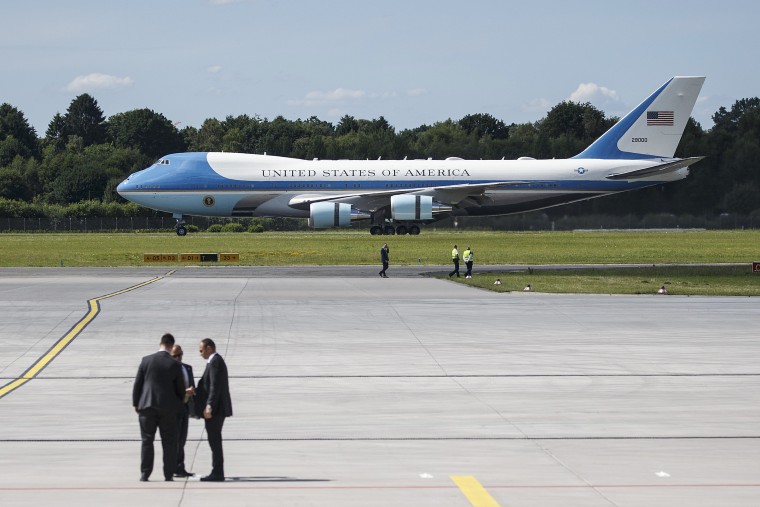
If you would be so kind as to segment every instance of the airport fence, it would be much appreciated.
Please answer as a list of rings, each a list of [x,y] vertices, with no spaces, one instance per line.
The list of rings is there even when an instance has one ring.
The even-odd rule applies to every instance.
[[[141,232],[174,230],[176,221],[173,217],[73,217],[51,218],[0,218],[0,232],[58,233],[63,232]],[[214,218],[208,217],[187,217],[185,221],[187,226],[194,226],[203,231],[215,224],[240,223],[246,230],[255,223],[260,224],[266,230],[289,230],[308,229],[305,220],[289,219]]]
[[[707,229],[711,230],[730,229],[760,229],[760,213],[743,216],[731,214],[698,216],[689,215],[653,214],[640,217],[633,215],[620,216],[602,215],[552,217],[539,213],[493,217],[452,217],[424,227],[431,229],[529,231],[564,231],[584,229]],[[174,231],[176,220],[171,217],[154,217],[73,217],[51,218],[18,218],[0,217],[0,233],[15,233],[19,232],[40,233],[80,232],[133,232]],[[214,224],[240,223],[246,231],[254,224],[267,231],[283,231],[308,230],[306,219],[264,218],[229,218],[187,217],[187,225],[196,227],[200,231],[204,231]],[[368,221],[355,224],[354,229],[369,228]]]

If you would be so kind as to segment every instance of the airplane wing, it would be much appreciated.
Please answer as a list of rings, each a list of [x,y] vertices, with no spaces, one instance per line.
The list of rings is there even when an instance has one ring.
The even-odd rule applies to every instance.
[[[334,195],[321,193],[307,194],[300,194],[289,199],[289,205],[296,208],[307,208],[310,204],[318,202],[343,202],[362,206],[369,209],[375,209],[389,204],[389,198],[394,195],[422,195],[431,196],[438,202],[449,204],[455,204],[469,197],[481,195],[488,190],[526,184],[526,181],[511,181],[509,182],[492,182],[484,184],[466,184],[410,189],[396,189],[381,191],[359,192]]]
[[[692,157],[671,162],[668,162],[644,169],[640,169],[622,173],[612,173],[606,176],[607,179],[616,180],[620,180],[637,179],[664,174],[670,173],[689,166],[703,159],[705,157]]]

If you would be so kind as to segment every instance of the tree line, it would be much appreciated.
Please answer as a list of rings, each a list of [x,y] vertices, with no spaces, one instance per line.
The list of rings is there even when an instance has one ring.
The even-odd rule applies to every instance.
[[[117,185],[129,174],[146,167],[165,154],[187,151],[218,151],[256,153],[310,159],[443,158],[454,156],[470,159],[555,158],[572,158],[618,121],[589,104],[564,101],[553,107],[544,118],[532,123],[510,124],[481,112],[397,132],[384,117],[368,120],[345,115],[335,124],[313,117],[303,120],[271,119],[245,115],[206,119],[200,127],[178,127],[161,114],[144,107],[106,117],[94,97],[84,93],[73,99],[64,114],[57,113],[51,120],[43,138],[38,136],[19,109],[7,103],[0,105],[0,217],[55,215],[86,211],[113,216],[149,216],[156,213],[140,207],[128,206],[115,191]],[[669,213],[680,215],[760,214],[760,98],[739,99],[728,109],[721,107],[713,116],[714,126],[707,131],[691,117],[675,156],[703,156],[707,158],[692,167],[686,180],[658,187],[546,210],[555,216],[586,214],[624,215],[628,214]]]

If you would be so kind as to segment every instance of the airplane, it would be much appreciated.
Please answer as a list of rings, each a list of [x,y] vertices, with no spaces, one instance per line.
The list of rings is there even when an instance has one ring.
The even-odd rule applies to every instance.
[[[177,221],[176,233],[183,237],[187,232],[183,218],[187,215],[221,217],[280,217],[307,218],[311,228],[351,227],[355,221],[369,221],[371,234],[420,234],[420,226],[451,216],[481,216],[519,213],[666,183],[686,178],[689,166],[705,157],[672,158],[706,77],[672,77],[582,152],[569,159],[539,160],[523,156],[515,160],[466,160],[456,157],[439,160],[308,160],[257,154],[206,152],[177,153],[164,156],[148,168],[130,175],[116,187],[121,196],[143,206],[171,213]]]

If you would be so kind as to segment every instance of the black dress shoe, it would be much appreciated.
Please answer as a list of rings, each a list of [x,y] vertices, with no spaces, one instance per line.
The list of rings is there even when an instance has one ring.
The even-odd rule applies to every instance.
[[[185,471],[181,471],[174,474],[174,477],[181,478],[193,477],[196,474],[189,472]]]
[[[142,474],[139,480],[142,482],[148,482],[148,475]]]
[[[225,481],[225,480],[224,476],[212,475],[207,475],[209,476],[204,476],[200,478],[200,481],[207,482],[221,482]]]
[[[173,478],[171,477],[165,477],[165,482],[173,482]]]

